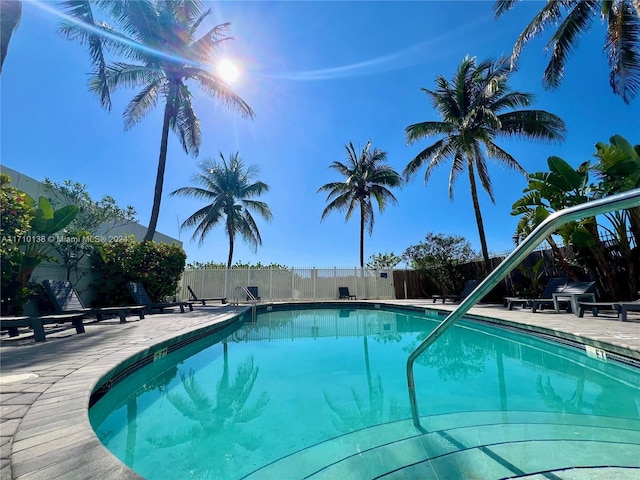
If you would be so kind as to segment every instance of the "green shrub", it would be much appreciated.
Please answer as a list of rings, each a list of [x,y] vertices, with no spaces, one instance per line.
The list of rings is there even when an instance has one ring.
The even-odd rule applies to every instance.
[[[96,296],[93,302],[97,305],[114,305],[131,304],[132,300],[127,285],[130,281],[142,283],[152,300],[157,302],[175,296],[181,275],[184,270],[186,261],[186,254],[180,246],[146,241],[138,242],[131,237],[121,241],[100,244],[99,249],[100,255],[92,255],[92,267],[94,271],[94,285]]]
[[[33,203],[28,195],[16,188],[10,185],[11,178],[4,173],[0,177],[0,259],[1,281],[0,290],[1,294],[0,311],[3,316],[22,314],[23,304],[28,300],[29,292],[25,285],[18,279],[23,259],[23,254],[20,249],[21,240],[27,235],[30,229],[30,224],[35,214]]]

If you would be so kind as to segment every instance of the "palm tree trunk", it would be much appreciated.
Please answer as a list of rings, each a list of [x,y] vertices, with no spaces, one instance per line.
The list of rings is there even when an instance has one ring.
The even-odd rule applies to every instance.
[[[468,168],[471,191],[472,200],[477,223],[482,253],[484,262],[485,276],[491,271],[488,251],[482,217],[478,199],[477,190],[473,166],[472,160],[468,159]]]
[[[234,236],[231,234],[229,234],[229,252],[227,264],[227,269],[231,269],[232,260],[234,249]]]
[[[365,212],[363,206],[361,202],[360,209],[361,216],[360,223],[360,269],[364,268],[364,241],[365,219]]]
[[[1,23],[0,28],[0,73],[2,72],[2,68],[8,49],[9,42],[14,31],[20,21],[22,12],[22,2],[15,0],[2,0],[0,3],[0,19]]]
[[[174,114],[175,85],[172,82],[169,87],[169,91],[165,107],[162,132],[159,158],[154,193],[154,197],[151,216],[146,234],[143,241],[152,241],[156,231],[160,208],[166,164],[168,140],[169,128],[170,120]]]

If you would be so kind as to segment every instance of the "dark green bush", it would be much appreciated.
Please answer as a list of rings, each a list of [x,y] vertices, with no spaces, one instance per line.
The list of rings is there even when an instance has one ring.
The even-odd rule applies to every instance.
[[[100,244],[99,249],[100,255],[92,255],[92,267],[94,271],[94,280],[93,285],[96,295],[94,301],[95,305],[114,305],[131,304],[132,300],[126,283],[130,281],[142,283],[152,300],[158,302],[168,297],[173,298],[176,293],[180,277],[185,268],[186,254],[180,246],[146,241],[138,242],[130,237],[125,240]]]
[[[36,213],[32,202],[27,194],[10,185],[11,178],[4,173],[0,177],[0,269],[1,275],[0,296],[0,309],[2,316],[21,315],[24,303],[28,300],[29,291],[18,276],[24,259],[24,253],[20,250],[21,240],[29,233],[31,221]]]

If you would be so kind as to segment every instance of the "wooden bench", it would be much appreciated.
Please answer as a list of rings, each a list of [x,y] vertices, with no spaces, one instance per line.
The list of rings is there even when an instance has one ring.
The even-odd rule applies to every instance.
[[[44,324],[55,324],[71,322],[75,328],[78,334],[85,333],[83,321],[84,313],[75,313],[73,314],[60,314],[35,317],[22,316],[20,317],[0,317],[0,329],[4,330],[8,330],[10,337],[18,336],[18,327],[25,327],[31,328],[34,332],[35,342],[45,342],[46,340],[44,329]]]

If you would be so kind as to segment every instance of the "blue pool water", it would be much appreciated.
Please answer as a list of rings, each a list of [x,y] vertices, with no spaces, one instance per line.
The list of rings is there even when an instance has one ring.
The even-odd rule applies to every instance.
[[[416,391],[425,434],[413,427],[406,383],[405,362],[410,351],[439,323],[420,312],[367,309],[310,309],[261,313],[255,323],[240,324],[162,357],[118,383],[89,410],[95,432],[110,451],[138,473],[148,479],[333,478],[502,478],[536,472],[613,465],[625,473],[640,474],[640,383],[637,369],[615,362],[591,358],[584,351],[472,321],[461,322],[444,335],[415,364]]]

